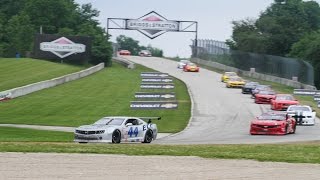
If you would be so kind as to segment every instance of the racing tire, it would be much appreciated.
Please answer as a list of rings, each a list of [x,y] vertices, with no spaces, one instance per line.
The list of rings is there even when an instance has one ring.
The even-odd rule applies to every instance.
[[[288,129],[288,125],[286,125],[285,130],[285,134],[289,134]]]
[[[153,134],[152,130],[149,129],[149,131],[148,129],[145,135],[145,137],[143,143],[151,143],[151,142],[153,139]]]
[[[297,127],[296,123],[293,128],[293,132],[290,134],[295,134],[296,130],[296,125]]]
[[[112,134],[112,143],[120,143],[121,141],[121,132],[119,130],[115,130]]]

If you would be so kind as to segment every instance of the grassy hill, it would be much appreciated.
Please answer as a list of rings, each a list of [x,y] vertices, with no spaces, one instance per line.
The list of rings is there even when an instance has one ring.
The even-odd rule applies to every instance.
[[[99,72],[84,78],[51,88],[43,90],[5,102],[0,103],[0,123],[29,124],[48,125],[71,126],[76,126],[93,123],[100,118],[106,116],[126,115],[131,116],[159,116],[163,119],[157,122],[160,132],[177,132],[182,130],[187,124],[190,117],[191,105],[187,89],[184,83],[176,79],[174,81],[176,86],[175,90],[180,107],[176,110],[134,110],[130,109],[130,101],[134,99],[134,93],[140,91],[140,81],[141,83],[140,73],[153,70],[138,65],[133,70],[125,68],[118,64],[114,63],[113,67],[106,68]]]
[[[33,83],[54,78],[78,71],[84,69],[84,67],[70,65],[57,63],[46,61],[27,58],[22,58],[18,59],[12,58],[0,58],[0,92],[6,90]]]

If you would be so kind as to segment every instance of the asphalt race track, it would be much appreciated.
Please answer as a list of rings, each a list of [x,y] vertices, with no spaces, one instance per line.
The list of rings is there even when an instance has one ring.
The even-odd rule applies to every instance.
[[[269,143],[291,142],[304,141],[320,140],[320,122],[317,118],[315,126],[297,126],[296,134],[292,134],[283,136],[273,136],[257,135],[253,136],[249,134],[249,130],[250,122],[254,117],[259,115],[263,112],[270,110],[270,105],[256,105],[250,97],[251,96],[242,94],[240,89],[230,89],[225,87],[225,84],[220,81],[221,74],[201,68],[199,73],[185,72],[177,68],[177,62],[161,58],[151,57],[146,57],[124,56],[129,60],[161,72],[167,73],[185,82],[190,92],[193,103],[192,118],[187,128],[179,133],[168,136],[155,141],[154,143],[169,144],[234,144]]]

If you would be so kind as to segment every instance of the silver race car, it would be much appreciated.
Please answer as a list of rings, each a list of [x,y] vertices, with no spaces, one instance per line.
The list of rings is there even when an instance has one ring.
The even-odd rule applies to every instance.
[[[297,121],[297,125],[314,125],[315,123],[316,112],[314,112],[310,106],[304,105],[290,105],[287,109],[288,114],[292,116],[293,117],[295,117]]]
[[[93,124],[89,125],[84,125],[79,127],[75,129],[74,134],[74,141],[79,143],[98,142],[118,143],[123,142],[137,142],[150,143],[151,141],[156,139],[158,130],[157,129],[157,125],[152,123],[151,120],[154,119],[160,120],[160,117],[134,117],[117,116],[113,117],[104,117]],[[143,121],[148,119],[148,122]]]

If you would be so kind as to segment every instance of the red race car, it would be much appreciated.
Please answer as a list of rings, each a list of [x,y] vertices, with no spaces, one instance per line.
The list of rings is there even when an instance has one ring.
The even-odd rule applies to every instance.
[[[287,110],[287,108],[291,105],[296,105],[300,103],[291,95],[289,94],[277,94],[275,98],[276,99],[272,99],[270,105],[271,103],[271,109],[274,110]]]
[[[254,119],[251,123],[250,130],[250,134],[253,135],[264,134],[273,135],[277,135],[294,134],[296,130],[296,120],[285,112],[276,112],[272,111],[270,112],[264,113]]]
[[[263,90],[259,91],[256,95],[255,93],[255,103],[260,104],[270,104],[271,100],[274,99],[275,99],[276,95],[276,93],[274,91],[270,90]]]
[[[199,67],[194,63],[190,62],[188,63],[184,66],[183,67],[183,71],[188,72],[199,72]]]
[[[131,55],[131,52],[127,50],[120,50],[119,53],[119,55]]]

